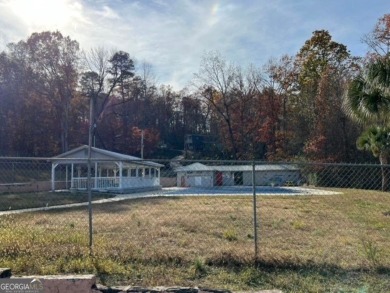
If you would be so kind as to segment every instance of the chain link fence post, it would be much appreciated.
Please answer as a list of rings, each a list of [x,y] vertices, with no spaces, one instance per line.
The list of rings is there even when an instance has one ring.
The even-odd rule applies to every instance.
[[[91,170],[92,169],[91,162],[92,142],[93,126],[94,128],[93,117],[94,113],[93,104],[93,100],[94,99],[90,98],[90,115],[89,130],[88,147],[87,172],[87,181],[88,199],[88,203],[89,225],[89,242],[90,254],[92,254],[93,238],[93,228],[92,207],[92,201]]]
[[[258,244],[257,225],[257,208],[256,191],[255,172],[255,168],[256,166],[254,160],[252,163],[252,179],[253,199],[253,209],[254,229],[254,244],[255,252],[254,250],[255,256],[255,262],[257,262],[258,258]]]

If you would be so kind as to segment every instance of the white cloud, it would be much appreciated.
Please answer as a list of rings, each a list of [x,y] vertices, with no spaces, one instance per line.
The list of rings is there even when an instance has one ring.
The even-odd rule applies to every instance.
[[[364,33],[369,32],[377,20],[387,9],[386,4],[378,0],[373,0],[368,13],[365,0],[332,0],[319,2],[310,0],[261,0],[257,1],[245,0],[152,0],[134,1],[112,0],[0,0],[0,44],[27,38],[34,31],[59,29],[63,33],[79,41],[82,47],[87,50],[92,47],[103,46],[109,49],[113,48],[126,51],[139,60],[145,60],[153,65],[157,78],[163,83],[170,83],[178,88],[184,86],[198,70],[200,61],[204,52],[217,50],[230,61],[244,65],[251,63],[261,67],[268,59],[286,54],[295,54],[315,29],[328,29],[336,41],[346,44],[354,54],[363,54],[360,39]],[[10,1],[28,1],[33,2],[52,1],[62,5],[62,20],[48,17],[45,24],[43,18],[36,23],[26,22],[21,15],[10,8]]]
[[[101,11],[98,11],[96,12],[98,16],[108,19],[120,19],[119,15],[112,9],[109,7],[105,5],[104,4]]]

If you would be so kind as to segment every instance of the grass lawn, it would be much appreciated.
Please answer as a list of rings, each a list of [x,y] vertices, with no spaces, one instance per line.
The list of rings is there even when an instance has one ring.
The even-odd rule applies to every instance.
[[[75,203],[86,202],[88,201],[88,196],[86,192],[82,193],[58,192],[31,192],[29,193],[0,193],[0,211],[34,208]],[[93,193],[93,200],[95,200],[113,197],[113,194]]]
[[[86,208],[69,209],[4,216],[0,217],[0,267],[11,267],[14,274],[96,273],[101,283],[109,285],[128,285],[153,286],[162,285],[201,286],[234,290],[280,289],[284,292],[390,292],[390,193],[358,190],[339,190],[344,194],[321,196],[273,196],[259,197],[257,202],[259,247],[259,255],[256,263],[254,257],[253,205],[251,197],[189,197],[137,199],[94,206],[94,248],[91,256],[88,247],[88,216]]]

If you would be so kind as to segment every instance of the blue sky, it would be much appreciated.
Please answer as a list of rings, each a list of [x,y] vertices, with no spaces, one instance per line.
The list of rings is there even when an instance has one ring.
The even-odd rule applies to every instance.
[[[87,51],[94,46],[126,51],[139,62],[145,61],[151,64],[155,75],[159,83],[170,84],[177,89],[184,88],[198,71],[202,55],[210,51],[217,51],[229,61],[244,66],[251,64],[261,67],[271,58],[278,58],[285,54],[295,55],[314,30],[325,29],[329,31],[334,40],[347,46],[353,55],[363,56],[367,49],[365,44],[361,43],[361,38],[372,30],[378,19],[386,13],[390,13],[390,4],[388,0],[217,0],[80,0],[0,0],[0,49],[4,48],[6,43],[26,39],[31,33],[46,30],[58,30],[78,41],[83,49]]]

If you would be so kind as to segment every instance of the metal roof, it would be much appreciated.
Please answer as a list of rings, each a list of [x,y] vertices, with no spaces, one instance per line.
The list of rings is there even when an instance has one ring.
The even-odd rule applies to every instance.
[[[91,157],[94,161],[99,160],[112,160],[133,163],[149,166],[158,167],[163,167],[164,165],[149,161],[144,161],[143,159],[133,156],[118,153],[93,147],[91,147]],[[64,153],[57,156],[51,158],[51,162],[64,163],[68,163],[69,161],[76,162],[83,162],[87,159],[88,153],[88,145],[83,145]]]
[[[189,165],[181,167],[176,168],[175,171],[178,172],[201,171],[222,171],[220,172],[226,171],[237,172],[250,171],[254,170],[252,165],[227,165],[209,166],[199,163],[194,163]],[[282,164],[256,164],[255,167],[255,171],[296,171],[300,169],[296,165]]]

